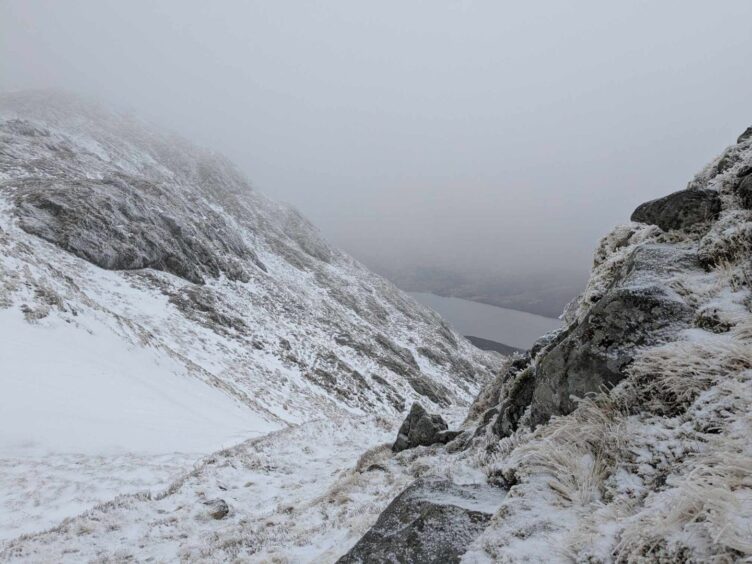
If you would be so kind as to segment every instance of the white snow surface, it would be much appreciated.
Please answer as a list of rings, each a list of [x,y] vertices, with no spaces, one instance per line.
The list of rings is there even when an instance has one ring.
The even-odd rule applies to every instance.
[[[231,446],[246,438],[276,430],[281,426],[266,420],[226,394],[187,374],[183,366],[159,350],[130,345],[107,328],[90,324],[86,329],[56,320],[51,323],[30,325],[17,310],[1,310],[0,315],[0,334],[3,372],[0,381],[3,392],[0,396],[0,456],[23,457],[51,453],[124,454],[204,453]]]

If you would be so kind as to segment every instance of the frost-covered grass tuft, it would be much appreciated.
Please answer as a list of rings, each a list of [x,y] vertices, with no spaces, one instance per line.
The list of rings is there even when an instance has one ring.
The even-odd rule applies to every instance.
[[[721,339],[708,339],[698,342],[678,341],[653,348],[640,355],[629,368],[630,380],[627,384],[636,408],[641,409],[647,408],[656,413],[673,414],[685,409],[700,393],[731,374],[752,368],[752,346],[748,343],[737,340]]]
[[[646,504],[646,508],[625,529],[616,550],[620,560],[629,561],[639,557],[676,552],[676,545],[690,546],[699,551],[705,551],[714,558],[732,560],[752,556],[752,457],[747,436],[737,437],[732,435],[719,437],[709,443],[707,450],[685,461],[686,473],[668,478],[668,489],[653,495]],[[738,421],[748,431],[752,426],[752,418],[748,413]]]
[[[621,459],[626,444],[624,414],[606,394],[601,394],[595,398],[581,400],[578,408],[571,416],[554,418],[548,425],[539,428],[530,439],[513,451],[509,458],[509,463],[518,467],[517,478],[543,473],[549,478],[548,485],[565,504],[585,505],[602,498],[603,484],[616,460]]]

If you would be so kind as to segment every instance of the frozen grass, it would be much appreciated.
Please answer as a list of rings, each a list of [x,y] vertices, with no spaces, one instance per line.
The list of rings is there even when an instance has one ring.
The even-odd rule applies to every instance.
[[[622,534],[616,549],[619,559],[626,561],[653,555],[680,554],[687,548],[709,559],[729,561],[752,556],[752,455],[747,434],[752,426],[752,417],[747,413],[738,418],[734,423],[744,429],[743,434],[735,434],[733,430],[710,441],[704,451],[689,458],[682,463],[682,471],[667,478],[668,489],[650,495],[643,509],[632,518]]]
[[[702,392],[721,380],[727,378],[731,375],[752,368],[752,346],[747,342],[736,339],[709,338],[699,342],[678,341],[650,349],[636,359],[629,369],[630,379],[627,384],[632,396],[628,398],[642,409],[646,407],[653,412],[671,414],[681,412]]]
[[[703,342],[680,342],[647,350],[634,363],[629,380],[611,392],[583,400],[570,416],[556,418],[531,434],[509,437],[499,445],[501,456],[489,457],[482,461],[490,475],[501,474],[516,481],[494,524],[478,540],[466,561],[482,560],[481,553],[496,559],[543,561],[540,544],[560,547],[551,560],[639,561],[643,559],[683,560],[691,554],[718,560],[752,557],[752,440],[749,435],[752,424],[749,407],[752,402],[750,345],[737,339],[749,330],[746,326],[732,335]]]

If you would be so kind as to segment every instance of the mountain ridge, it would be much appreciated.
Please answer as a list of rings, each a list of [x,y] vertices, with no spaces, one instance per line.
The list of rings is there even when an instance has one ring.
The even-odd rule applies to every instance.
[[[226,159],[115,111],[70,94],[42,91],[0,95],[0,325],[6,362],[0,410],[5,416],[0,448],[8,498],[0,504],[0,529],[4,538],[41,529],[54,523],[55,515],[69,516],[133,488],[168,486],[157,461],[169,456],[178,466],[249,437],[327,417],[351,429],[350,418],[397,418],[415,399],[449,412],[469,403],[482,382],[489,378],[499,360],[476,349],[432,312],[330,245],[299,212],[261,196]],[[33,505],[34,481],[23,477],[31,464],[40,483],[59,484],[62,500],[51,500],[59,512],[44,512],[45,503]],[[131,479],[131,458],[154,470],[157,482]],[[88,489],[78,490],[77,464],[92,476]],[[109,460],[123,460],[123,480]],[[20,510],[31,515],[25,522],[13,518]]]

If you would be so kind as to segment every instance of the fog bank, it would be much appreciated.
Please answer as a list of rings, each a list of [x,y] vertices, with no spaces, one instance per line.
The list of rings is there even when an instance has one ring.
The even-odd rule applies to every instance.
[[[233,159],[263,192],[296,205],[335,243],[382,271],[434,267],[492,276],[506,272],[586,271],[596,239],[643,201],[683,187],[697,168],[734,139],[752,120],[750,71],[752,3],[739,0],[713,4],[697,1],[603,3],[597,1],[516,3],[458,1],[366,2],[33,1],[10,0],[0,4],[0,89],[67,88],[121,104]]]

